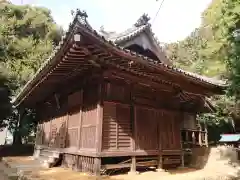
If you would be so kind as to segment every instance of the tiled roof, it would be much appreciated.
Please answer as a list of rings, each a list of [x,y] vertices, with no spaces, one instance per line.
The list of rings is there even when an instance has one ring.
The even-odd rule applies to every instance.
[[[206,82],[208,82],[212,84],[214,84],[220,86],[227,86],[227,81],[219,80],[215,78],[212,78],[197,74],[198,73],[189,72],[178,68],[178,72],[179,71],[185,74],[196,78],[201,79]],[[173,68],[172,66],[171,68]],[[175,69],[177,69],[176,67]]]
[[[158,43],[156,44],[160,44],[158,39],[154,34],[151,28],[151,26],[148,22],[148,24],[139,26],[139,27],[134,26],[120,33],[114,32],[109,32],[102,30],[100,30],[99,34],[109,41],[111,41],[118,45],[120,43],[123,41],[130,40],[132,39],[144,31],[147,30],[153,35],[153,39]],[[196,78],[201,79],[212,84],[215,84],[220,86],[225,85],[226,85],[226,81],[219,80],[214,78],[211,78],[201,75],[191,72],[186,71],[181,69],[172,67],[168,65],[168,68],[174,69],[183,73],[187,75],[192,76]]]
[[[117,44],[123,41],[132,39],[132,38],[136,36],[145,30],[150,27],[150,24],[146,24],[148,25],[143,25],[139,27],[134,26],[120,33],[114,32],[101,31],[98,33],[105,37],[108,40],[112,41]]]
[[[221,142],[238,142],[240,139],[240,134],[222,134],[221,137],[222,138],[218,141]]]
[[[145,30],[146,28],[150,28],[149,24],[138,27],[134,27],[129,29],[124,32],[117,35],[118,34],[112,33],[111,35],[107,34],[103,35],[102,33],[98,33],[94,30],[92,28],[87,21],[85,16],[84,22],[83,19],[78,16],[82,16],[82,12],[78,10],[72,22],[69,26],[68,30],[64,35],[58,46],[55,49],[50,56],[43,64],[38,70],[35,74],[26,84],[21,90],[20,92],[13,101],[13,103],[15,103],[21,99],[21,96],[25,93],[30,90],[32,85],[37,81],[43,81],[44,79],[44,73],[49,70],[49,66],[50,67],[57,61],[56,56],[62,47],[63,47],[64,43],[70,36],[72,34],[76,24],[79,23],[84,26],[90,31],[91,31],[96,35],[106,42],[120,49],[126,53],[129,53],[130,56],[134,56],[137,58],[141,58],[146,60],[150,63],[166,69],[166,70],[181,74],[209,84],[217,86],[224,87],[226,86],[226,82],[222,81],[215,80],[210,78],[193,73],[182,70],[178,68],[154,61],[149,58],[136,53],[129,50],[121,47],[117,45],[117,42],[124,40],[127,38],[134,36]]]

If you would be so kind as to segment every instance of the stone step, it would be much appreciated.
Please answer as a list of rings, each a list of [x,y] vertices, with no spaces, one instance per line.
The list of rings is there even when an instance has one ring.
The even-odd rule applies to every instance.
[[[1,174],[5,177],[3,177],[4,179],[13,180],[17,180],[19,176],[16,169],[7,167],[3,162],[0,162],[0,174]]]

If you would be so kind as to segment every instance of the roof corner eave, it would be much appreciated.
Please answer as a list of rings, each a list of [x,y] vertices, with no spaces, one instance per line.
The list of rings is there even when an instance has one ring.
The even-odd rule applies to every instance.
[[[67,44],[71,40],[72,36],[75,32],[75,27],[78,25],[79,19],[78,20],[79,13],[83,13],[78,10],[77,11],[72,21],[69,25],[69,27],[68,29],[61,38],[61,40],[58,45],[55,48],[49,57],[42,65],[38,70],[32,77],[23,87],[17,95],[12,99],[11,103],[12,103],[14,107],[19,107],[26,96],[27,92],[31,90],[36,84],[37,82],[41,81],[41,80],[46,72],[48,72],[52,65],[59,59],[55,57],[59,54],[60,50],[61,49],[65,49]]]

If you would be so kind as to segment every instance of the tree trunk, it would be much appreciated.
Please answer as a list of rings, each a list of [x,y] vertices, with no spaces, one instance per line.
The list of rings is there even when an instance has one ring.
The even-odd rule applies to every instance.
[[[16,145],[21,145],[22,143],[22,139],[20,131],[20,129],[18,129],[14,132],[13,137],[13,144]]]
[[[22,121],[24,113],[23,109],[20,109],[18,113],[18,122],[15,132],[14,130],[13,139],[13,144],[16,145],[21,145],[22,143],[21,129],[22,127]]]

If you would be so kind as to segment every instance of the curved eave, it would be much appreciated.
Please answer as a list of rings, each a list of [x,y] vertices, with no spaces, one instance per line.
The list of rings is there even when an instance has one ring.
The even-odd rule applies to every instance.
[[[76,15],[72,23],[69,27],[69,29],[63,37],[58,47],[54,50],[52,54],[39,70],[36,73],[27,83],[13,101],[13,105],[17,106],[20,104],[31,89],[39,83],[45,80],[45,76],[51,69],[54,66],[61,60],[60,55],[61,57],[61,52],[64,52],[74,33],[81,33],[88,37],[94,42],[100,45],[102,49],[108,50],[116,54],[120,57],[120,56],[135,61],[140,64],[147,67],[176,76],[187,78],[193,82],[196,82],[211,89],[216,89],[216,94],[221,92],[227,85],[216,84],[193,74],[182,70],[159,62],[131,51],[123,48],[115,44],[114,42],[108,41],[91,28],[87,27],[86,24],[82,24],[82,22],[78,20],[77,15]],[[217,92],[218,88],[219,92]]]
[[[44,79],[45,74],[50,70],[53,65],[57,63],[58,57],[65,47],[66,49],[67,41],[68,43],[74,33],[73,29],[76,24],[77,19],[76,15],[73,19],[73,23],[71,23],[70,22],[68,31],[65,32],[60,41],[58,46],[56,47],[55,48],[47,60],[44,61],[44,62],[38,70],[31,78],[23,87],[17,95],[12,101],[12,104],[16,107],[18,106],[20,102],[24,97],[27,92],[31,90],[32,87],[40,81]]]

